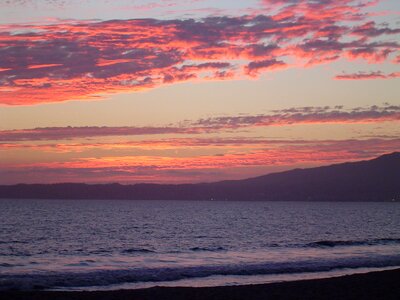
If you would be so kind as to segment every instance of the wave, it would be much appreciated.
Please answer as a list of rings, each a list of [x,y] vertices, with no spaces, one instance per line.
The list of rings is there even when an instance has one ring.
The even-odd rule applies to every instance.
[[[394,244],[398,244],[400,243],[400,239],[398,238],[381,238],[383,239],[379,239],[357,240],[351,240],[347,241],[335,240],[325,240],[309,243],[304,246],[308,247],[326,247],[347,246],[356,246],[379,245]]]
[[[12,249],[13,252],[7,251],[3,251],[5,252],[0,251],[0,256],[19,257],[28,257],[32,256],[32,254],[27,252],[19,251],[15,251],[17,250]]]
[[[190,248],[191,251],[195,251],[195,252],[199,251],[203,251],[207,252],[205,251],[214,252],[221,251],[225,251],[226,249],[220,246],[221,247],[214,247],[216,248],[210,247],[196,247]]]
[[[24,241],[12,240],[6,241],[0,240],[0,244],[29,244],[29,241]]]
[[[102,249],[99,249],[88,251],[88,253],[97,255],[96,254],[100,255],[104,254],[108,254],[112,253],[112,250],[110,249],[106,249],[100,248]],[[65,250],[65,254],[66,253],[70,252],[68,251],[70,250]],[[83,251],[77,251],[80,252],[85,252]],[[61,251],[61,253],[64,252],[64,251]]]
[[[130,253],[128,254],[135,253],[154,253],[154,251],[144,248],[128,248],[130,249],[126,249],[122,250],[122,253]]]
[[[363,246],[388,245],[400,244],[400,238],[380,238],[378,239],[352,240],[322,240],[306,243],[267,243],[262,246],[266,248],[327,248],[340,247]],[[220,246],[207,246],[201,247],[192,245],[193,247],[185,249],[176,249],[163,252],[164,251],[145,248],[135,247],[120,250],[112,249],[105,249],[103,248],[90,250],[80,249],[74,249],[70,250],[66,249],[58,250],[56,254],[63,255],[80,253],[78,254],[97,255],[109,255],[117,253],[126,254],[141,254],[164,253],[204,252],[215,252],[233,250],[229,247],[227,248]],[[43,250],[38,252],[30,252],[27,250],[15,247],[4,247],[0,247],[0,256],[19,257],[28,257],[36,255],[45,255],[53,253],[47,250]],[[12,241],[12,243],[26,243],[24,242]],[[0,244],[5,244],[6,242],[0,240]]]
[[[379,268],[400,266],[400,255],[394,255],[390,256],[379,256],[372,258],[350,258],[330,259],[324,260],[318,259],[292,262],[274,262],[255,264],[207,265],[203,266],[183,267],[145,268],[137,268],[113,270],[106,270],[82,272],[71,272],[67,273],[57,272],[9,275],[5,274],[0,275],[0,290],[7,290],[14,289],[25,290],[59,288],[77,288],[106,286],[126,283],[145,282],[155,282],[176,281],[181,279],[202,278],[217,275],[265,275],[320,272],[325,272],[339,269],[374,268]]]
[[[23,266],[22,264],[16,264],[4,263],[0,263],[0,267],[8,268],[12,267]]]

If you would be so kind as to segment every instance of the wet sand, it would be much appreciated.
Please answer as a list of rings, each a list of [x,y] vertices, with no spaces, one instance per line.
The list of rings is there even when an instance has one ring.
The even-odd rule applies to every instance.
[[[165,299],[178,300],[196,300],[205,299],[209,300],[222,299],[232,300],[273,299],[353,299],[400,300],[400,269],[386,271],[374,272],[363,274],[358,274],[326,279],[305,280],[289,282],[255,285],[235,286],[213,287],[193,288],[179,287],[158,287],[145,289],[87,292],[38,291],[14,291],[0,292],[0,299],[11,300],[16,299],[45,300],[50,299],[65,300],[63,299],[82,300],[102,299],[145,300],[154,299],[161,300]]]

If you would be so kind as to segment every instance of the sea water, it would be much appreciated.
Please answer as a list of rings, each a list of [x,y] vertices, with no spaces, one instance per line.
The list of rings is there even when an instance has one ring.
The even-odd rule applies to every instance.
[[[181,286],[203,286],[258,283],[297,279],[325,277],[400,266],[400,203],[285,202],[169,201],[61,200],[6,200],[0,200],[0,289],[37,289],[92,290],[149,287],[158,285]]]

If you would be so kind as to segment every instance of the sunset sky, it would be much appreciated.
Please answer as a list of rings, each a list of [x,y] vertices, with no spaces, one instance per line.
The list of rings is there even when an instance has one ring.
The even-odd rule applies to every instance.
[[[160,0],[51,0],[0,0],[0,184],[71,182],[104,183],[115,182],[126,183],[149,182],[174,183],[198,182],[245,178],[300,167],[309,167],[370,158],[400,149],[400,0]]]

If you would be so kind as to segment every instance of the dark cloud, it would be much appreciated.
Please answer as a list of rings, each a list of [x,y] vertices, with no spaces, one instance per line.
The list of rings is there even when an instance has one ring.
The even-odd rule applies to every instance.
[[[364,37],[373,37],[380,36],[386,34],[398,34],[400,33],[400,29],[397,28],[395,29],[390,28],[386,25],[379,27],[377,27],[375,22],[374,21],[370,21],[360,26],[355,27],[352,32],[353,34],[358,35]]]
[[[400,106],[373,106],[365,108],[346,110],[340,107],[333,107],[326,106],[324,107],[305,107],[280,110],[275,110],[274,114],[264,115],[265,114],[247,116],[221,117],[216,117],[200,120],[194,124],[206,127],[212,127],[214,126],[224,128],[238,128],[254,126],[276,126],[302,124],[335,123],[360,123],[394,121],[400,121]]]
[[[259,73],[260,71],[271,70],[280,68],[284,68],[287,64],[282,61],[279,61],[275,59],[271,59],[267,60],[255,61],[249,63],[246,67],[246,71],[249,75],[253,75]]]
[[[347,74],[343,74],[335,76],[335,79],[340,80],[357,80],[376,79],[388,79],[399,78],[400,76],[400,72],[395,72],[387,74],[384,73],[380,71],[376,71],[374,72],[362,72]]]
[[[74,99],[98,99],[101,94],[134,91],[156,87],[162,84],[199,79],[231,79],[245,74],[253,76],[276,69],[291,67],[300,67],[329,62],[342,58],[360,58],[372,62],[381,62],[400,49],[398,42],[390,41],[388,37],[399,33],[399,29],[377,24],[368,20],[368,14],[363,13],[363,8],[373,3],[359,3],[347,0],[283,1],[270,0],[262,2],[267,5],[276,5],[278,9],[274,14],[231,17],[225,16],[208,17],[201,19],[168,20],[144,19],[97,21],[66,21],[46,25],[4,24],[0,33],[0,104],[18,105],[64,101]],[[346,25],[343,21],[355,21]]]
[[[179,126],[151,127],[53,127],[18,130],[12,130],[0,131],[0,141],[4,142],[15,141],[44,140],[56,140],[106,136],[126,136],[149,135],[178,134],[196,134],[207,133],[251,127],[274,126],[281,126],[301,124],[344,123],[376,123],[388,121],[400,121],[400,106],[392,105],[363,107],[347,110],[340,106],[331,107],[327,106],[321,107],[301,107],[279,110],[275,110],[270,114],[235,116],[214,117],[192,121],[187,121]]]

